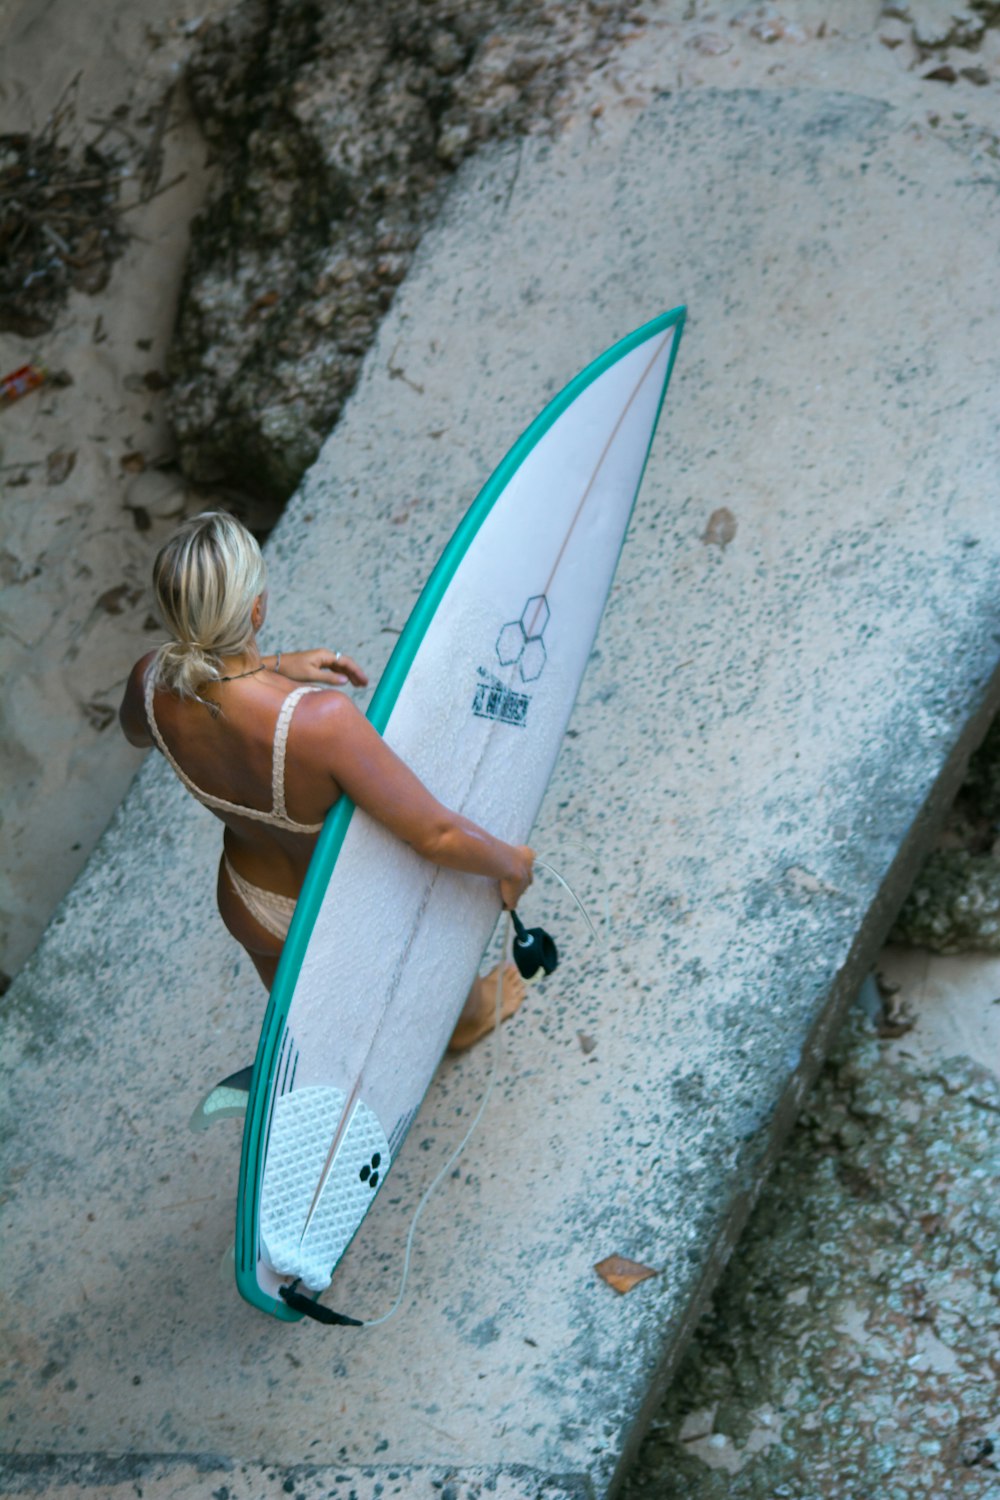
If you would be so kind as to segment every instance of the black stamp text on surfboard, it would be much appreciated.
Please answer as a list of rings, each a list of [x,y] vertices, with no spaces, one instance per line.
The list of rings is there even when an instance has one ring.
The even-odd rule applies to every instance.
[[[525,727],[528,706],[531,700],[528,695],[511,690],[481,666],[478,670],[482,680],[476,687],[472,707],[475,715],[519,727]]]

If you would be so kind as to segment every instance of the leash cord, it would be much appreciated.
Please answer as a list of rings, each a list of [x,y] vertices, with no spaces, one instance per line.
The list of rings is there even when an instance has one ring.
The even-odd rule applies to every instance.
[[[490,1076],[476,1113],[466,1133],[422,1194],[413,1215],[406,1240],[399,1292],[390,1309],[378,1318],[357,1321],[336,1316],[336,1321],[372,1328],[383,1325],[396,1315],[402,1306],[411,1267],[413,1243],[418,1222],[428,1201],[443,1179],[452,1169],[461,1156],[484,1115],[498,1076],[501,1054],[501,1029],[505,971],[512,958],[514,929],[512,916],[508,914],[507,932],[502,960],[500,965],[494,1016],[493,1055]],[[549,862],[536,857],[535,866],[550,873],[573,899],[582,915],[592,936],[597,940],[598,935],[587,911],[576,892]],[[610,931],[609,892],[607,880],[598,858],[587,846],[580,844],[595,863],[603,881],[605,904],[604,923],[606,939]]]
[[[396,1300],[388,1312],[377,1318],[364,1320],[363,1326],[370,1328],[384,1324],[398,1312],[402,1304],[410,1270],[413,1242],[418,1221],[429,1199],[439,1184],[459,1159],[481,1120],[490,1098],[499,1072],[504,974],[512,953],[513,923],[508,917],[507,934],[496,988],[497,995],[495,1004],[492,1069],[478,1109],[468,1129],[459,1144],[449,1156],[422,1195],[413,1216],[407,1238],[400,1287]]]

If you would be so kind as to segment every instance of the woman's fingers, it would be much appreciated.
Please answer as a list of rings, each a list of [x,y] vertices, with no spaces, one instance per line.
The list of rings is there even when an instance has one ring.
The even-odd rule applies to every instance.
[[[306,652],[290,654],[284,658],[287,675],[296,676],[301,680],[312,680],[340,685],[348,682],[359,687],[367,685],[368,677],[361,667],[349,656],[324,648],[317,648]]]

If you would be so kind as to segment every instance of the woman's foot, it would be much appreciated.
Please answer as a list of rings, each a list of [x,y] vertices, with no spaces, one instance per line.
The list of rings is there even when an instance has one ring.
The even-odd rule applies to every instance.
[[[526,985],[513,963],[496,966],[486,977],[477,977],[472,987],[447,1049],[452,1054],[468,1049],[494,1029],[497,1001],[496,986],[502,972],[501,1020],[507,1020],[519,1009],[526,996]]]

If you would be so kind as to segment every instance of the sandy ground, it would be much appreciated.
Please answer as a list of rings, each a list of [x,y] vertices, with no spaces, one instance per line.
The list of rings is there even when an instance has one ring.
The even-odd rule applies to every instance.
[[[75,119],[83,140],[119,109],[115,131],[131,175],[137,178],[160,146],[157,197],[128,211],[132,240],[99,295],[74,294],[52,333],[31,340],[0,333],[0,374],[33,360],[72,377],[71,386],[45,389],[0,412],[0,477],[4,492],[4,535],[0,557],[0,669],[6,686],[2,706],[3,866],[0,889],[0,970],[16,973],[95,844],[140,761],[115,728],[114,711],[131,662],[158,639],[147,584],[152,554],[181,514],[210,506],[213,496],[186,491],[176,467],[160,382],[172,328],[191,221],[208,183],[207,151],[178,83],[192,39],[205,19],[225,8],[221,0],[195,7],[178,0],[0,0],[0,131],[38,130],[76,77]],[[614,131],[657,92],[712,87],[844,89],[890,101],[911,116],[914,130],[946,132],[955,138],[954,172],[965,173],[980,151],[995,151],[1000,121],[1000,30],[988,31],[976,52],[919,53],[910,23],[880,13],[878,0],[748,6],[689,2],[646,6],[619,54],[581,83],[576,104],[599,132]],[[952,7],[914,3],[911,14],[925,37],[942,28]],[[923,76],[950,61],[958,78],[952,85]],[[74,455],[71,472],[49,467],[52,454]],[[982,70],[986,87],[961,75],[963,66]],[[125,182],[123,203],[136,203],[139,187]]]

